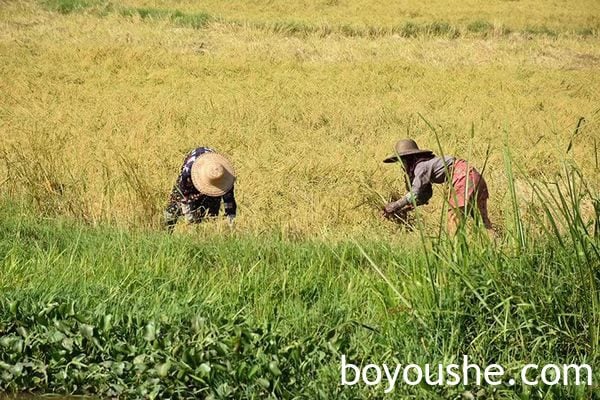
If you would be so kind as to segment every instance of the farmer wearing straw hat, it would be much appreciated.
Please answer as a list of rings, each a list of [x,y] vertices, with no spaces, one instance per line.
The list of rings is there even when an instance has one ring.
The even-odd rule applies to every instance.
[[[401,161],[410,183],[409,192],[399,200],[387,204],[383,211],[383,215],[388,218],[399,212],[409,210],[418,205],[426,204],[433,194],[431,184],[441,184],[447,181],[447,177],[451,177],[452,187],[449,199],[448,229],[451,233],[455,233],[464,215],[469,214],[474,217],[476,208],[486,229],[493,234],[491,222],[489,218],[487,209],[488,189],[485,180],[475,168],[469,165],[467,161],[449,156],[443,158],[435,156],[432,151],[419,149],[416,142],[411,139],[404,139],[397,142],[395,148],[395,154],[389,156],[382,162],[391,163]]]
[[[208,147],[199,147],[190,152],[185,159],[175,185],[170,195],[169,202],[164,212],[166,228],[171,232],[180,216],[184,216],[189,223],[200,223],[205,216],[216,217],[219,212],[221,201],[223,201],[225,213],[230,225],[233,225],[237,207],[234,195],[235,172],[232,165],[225,157]]]

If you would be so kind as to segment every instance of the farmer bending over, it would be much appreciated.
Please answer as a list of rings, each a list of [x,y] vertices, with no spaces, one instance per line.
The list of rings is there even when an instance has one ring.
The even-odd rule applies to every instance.
[[[412,209],[414,205],[426,204],[432,195],[431,183],[440,184],[446,182],[447,173],[451,180],[453,188],[450,192],[449,202],[450,208],[448,215],[448,229],[450,233],[455,234],[464,215],[469,214],[475,218],[475,205],[488,232],[493,236],[492,225],[488,215],[487,206],[487,200],[489,196],[486,182],[477,170],[468,164],[467,161],[449,156],[443,158],[435,156],[432,151],[419,149],[415,141],[411,139],[405,139],[397,142],[395,148],[395,153],[385,159],[383,163],[390,163],[401,161],[410,182],[409,192],[399,200],[387,204],[382,212],[385,217],[389,217],[398,212]]]
[[[189,223],[200,223],[205,216],[216,217],[219,212],[221,201],[223,199],[225,213],[230,225],[233,225],[237,207],[234,195],[235,172],[231,164],[225,157],[208,147],[199,147],[190,152],[186,157],[181,168],[181,171],[170,195],[169,202],[164,212],[166,228],[172,232],[180,216],[184,216]]]

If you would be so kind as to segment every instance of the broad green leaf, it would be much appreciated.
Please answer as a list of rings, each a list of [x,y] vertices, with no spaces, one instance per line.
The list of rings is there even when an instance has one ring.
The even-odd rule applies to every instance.
[[[80,331],[83,336],[89,339],[93,337],[94,335],[94,326],[87,324],[81,324],[80,327]]]
[[[160,364],[156,367],[157,375],[161,377],[166,377],[170,368],[170,364],[169,362],[165,362],[165,363]]]
[[[257,378],[257,383],[265,389],[268,389],[270,387],[270,383],[267,379],[263,378],[259,378],[258,380]]]
[[[155,326],[153,322],[149,322],[145,327],[144,332],[144,339],[148,341],[152,341],[155,340],[155,336],[156,332]]]
[[[269,364],[269,370],[276,376],[280,376],[282,373],[280,369],[279,370],[278,362],[276,361],[271,361]]]

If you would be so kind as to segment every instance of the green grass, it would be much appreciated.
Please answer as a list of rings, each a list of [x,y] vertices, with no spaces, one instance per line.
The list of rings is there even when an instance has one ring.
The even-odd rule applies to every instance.
[[[101,4],[101,2],[97,0],[46,0],[41,3],[50,9],[58,12],[63,14],[67,14],[83,10]]]
[[[138,16],[144,19],[165,19],[169,20],[176,25],[198,29],[204,28],[213,18],[208,13],[186,13],[176,10],[161,9],[137,7],[132,8],[126,7],[119,10],[120,14],[124,16]]]

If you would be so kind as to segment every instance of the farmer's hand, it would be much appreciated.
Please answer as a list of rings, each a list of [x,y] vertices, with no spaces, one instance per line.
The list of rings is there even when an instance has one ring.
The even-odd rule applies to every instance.
[[[387,218],[391,217],[396,213],[407,211],[413,207],[411,205],[405,197],[401,199],[394,202],[389,203],[383,208],[382,215]]]
[[[399,207],[399,206],[398,202],[391,202],[385,205],[383,212],[383,215],[387,217],[388,216],[394,213]]]
[[[232,228],[234,227],[234,222],[235,216],[233,215],[228,215],[227,217],[227,221],[231,229]]]

